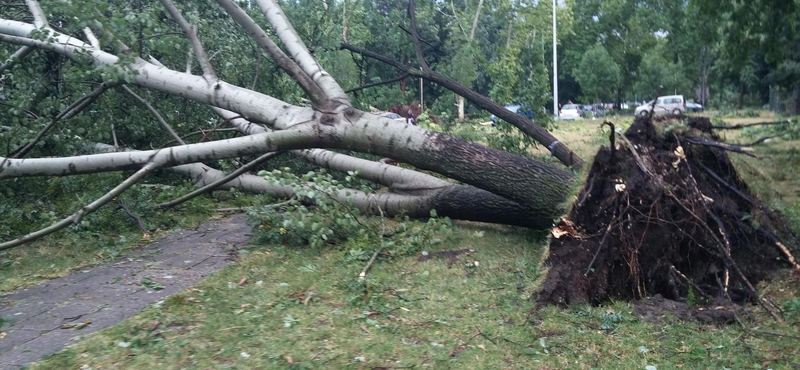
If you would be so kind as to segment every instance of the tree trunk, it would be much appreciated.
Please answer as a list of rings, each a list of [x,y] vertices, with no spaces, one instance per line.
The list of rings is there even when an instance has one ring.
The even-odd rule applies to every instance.
[[[460,123],[465,121],[465,107],[464,98],[458,95],[457,100],[458,118],[458,122],[461,122]]]

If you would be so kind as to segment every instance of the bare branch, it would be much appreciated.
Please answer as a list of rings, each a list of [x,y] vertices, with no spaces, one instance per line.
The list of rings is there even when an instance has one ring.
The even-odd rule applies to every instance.
[[[62,120],[66,120],[72,118],[94,102],[106,91],[111,88],[120,84],[117,82],[106,82],[101,84],[96,88],[73,103],[61,112],[48,123],[29,143],[12,155],[12,158],[21,158],[28,154],[39,141],[44,137],[46,133]]]
[[[373,87],[389,84],[400,81],[410,76],[409,72],[404,72],[399,76],[395,78],[367,84],[350,89],[346,90],[345,93],[350,93],[354,92]]]
[[[764,122],[744,124],[728,125],[712,125],[711,128],[714,129],[740,129],[748,127],[759,126],[775,125],[784,124],[790,124],[794,122],[790,119],[785,120],[772,122]]]
[[[426,72],[430,72],[431,70],[429,66],[425,60],[420,43],[420,37],[418,33],[418,29],[416,21],[416,8],[414,0],[409,0],[408,7],[408,13],[410,18],[411,26],[411,32],[414,45],[415,53],[419,64],[422,70]]]
[[[219,80],[215,73],[208,57],[197,35],[196,28],[187,21],[171,0],[160,0],[172,17],[179,25],[183,30],[189,40],[195,55],[203,71],[204,77],[210,82],[215,82]]]
[[[284,45],[291,56],[308,76],[325,92],[330,99],[335,99],[345,102],[349,102],[347,95],[335,80],[319,64],[311,54],[275,0],[256,0],[256,2],[271,25],[276,34]]]
[[[471,42],[474,38],[474,37],[478,24],[479,17],[484,0],[479,0],[479,1],[475,15],[473,21],[469,39]]]
[[[170,208],[185,202],[199,195],[212,191],[222,185],[227,183],[245,173],[251,170],[262,163],[280,154],[279,152],[274,152],[265,154],[259,157],[227,175],[205,186],[190,193],[175,199],[171,201],[159,204],[158,207],[164,209]]]
[[[137,94],[128,87],[126,86],[121,86],[127,93],[131,95],[146,107],[155,117],[161,125],[176,141],[182,145],[186,144],[182,139],[169,125],[154,107],[146,100]]]
[[[4,250],[25,244],[58,231],[72,225],[80,223],[83,217],[93,212],[114,199],[158,167],[166,162],[166,156],[160,155],[158,160],[154,159],[150,161],[133,175],[118,185],[113,189],[93,202],[85,206],[70,216],[48,227],[13,240],[0,243],[0,250]]]
[[[99,41],[92,30],[88,27],[85,27],[83,31],[86,38],[92,46],[96,49],[100,49],[101,47]]]
[[[249,15],[231,0],[217,0],[217,2],[247,33],[258,45],[262,49],[268,53],[276,62],[309,96],[315,105],[319,106],[328,99],[324,91],[297,64],[284,53],[258,25]]]
[[[45,14],[36,0],[25,0],[27,5],[34,18],[34,25],[38,28],[50,28],[47,20]],[[28,46],[23,46],[10,56],[2,66],[0,66],[0,73],[8,69],[31,53],[35,49]]]
[[[25,0],[28,7],[33,16],[34,21],[34,25],[38,28],[49,28],[48,22],[46,17],[37,0]]]
[[[738,146],[699,137],[685,136],[684,139],[689,143],[694,145],[698,145],[709,146],[719,148],[725,150],[743,154],[747,155],[751,157],[758,157],[752,153],[752,149],[750,148]]]

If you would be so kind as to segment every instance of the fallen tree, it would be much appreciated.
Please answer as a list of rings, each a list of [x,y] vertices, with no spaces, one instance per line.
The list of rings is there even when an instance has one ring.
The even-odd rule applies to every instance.
[[[211,183],[225,176],[200,162],[263,154],[275,151],[290,151],[317,164],[336,170],[358,171],[361,177],[389,187],[390,191],[384,195],[360,196],[351,189],[342,192],[342,197],[355,202],[361,210],[372,213],[407,214],[424,218],[433,210],[453,218],[502,223],[541,228],[549,227],[556,216],[574,178],[571,172],[560,167],[366,113],[353,108],[342,88],[314,59],[275,1],[261,0],[256,2],[290,56],[283,53],[247,13],[231,0],[216,0],[222,9],[305,91],[313,105],[309,107],[296,106],[259,92],[230,84],[219,78],[198,36],[197,28],[186,20],[177,6],[168,0],[161,0],[164,9],[184,33],[202,70],[202,76],[170,69],[151,56],[148,62],[136,55],[97,18],[83,31],[86,42],[48,27],[9,19],[0,19],[0,42],[42,50],[67,57],[79,66],[115,70],[118,79],[110,82],[134,84],[163,94],[187,99],[213,107],[225,120],[250,135],[244,137],[149,150],[60,157],[20,159],[0,157],[0,180],[28,176],[68,176],[110,171],[137,170],[137,174],[109,194],[53,228],[0,245],[4,248],[20,244],[67,226],[111,199],[154,170],[171,167],[201,180],[201,184]],[[339,149],[388,157],[440,174],[468,185],[455,184],[416,171],[311,148]],[[536,134],[561,161],[572,165],[583,163],[567,147],[527,120],[523,132]],[[291,197],[285,190],[270,188],[256,177],[243,175],[220,186],[233,186]],[[486,107],[498,116],[516,120],[504,108],[493,102]],[[163,118],[155,112],[167,134],[177,137]],[[44,130],[24,148],[26,152],[48,132]],[[102,45],[112,45],[115,53],[104,50]],[[145,100],[137,96],[137,100],[154,110]],[[414,14],[412,1],[408,8]],[[267,131],[261,124],[275,131]],[[461,93],[472,96],[461,88]]]

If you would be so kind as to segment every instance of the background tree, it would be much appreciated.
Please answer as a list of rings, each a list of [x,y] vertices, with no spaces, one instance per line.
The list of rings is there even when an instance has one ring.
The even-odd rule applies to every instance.
[[[583,54],[580,63],[575,71],[575,76],[578,83],[580,83],[584,100],[596,103],[609,100],[613,98],[616,92],[620,82],[620,69],[602,45],[597,44]]]

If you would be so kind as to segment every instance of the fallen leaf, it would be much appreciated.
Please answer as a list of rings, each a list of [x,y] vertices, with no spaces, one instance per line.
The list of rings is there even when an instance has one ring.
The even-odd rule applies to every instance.
[[[239,286],[241,286],[247,283],[247,278],[245,277],[243,277],[238,283]]]
[[[486,349],[484,345],[480,344],[476,346],[484,351],[486,351]]]
[[[292,357],[292,356],[288,354],[284,354],[286,355],[283,355],[284,360],[290,365],[293,365],[295,362]]]
[[[0,332],[0,339],[1,339],[5,338],[6,334],[5,332]]]

